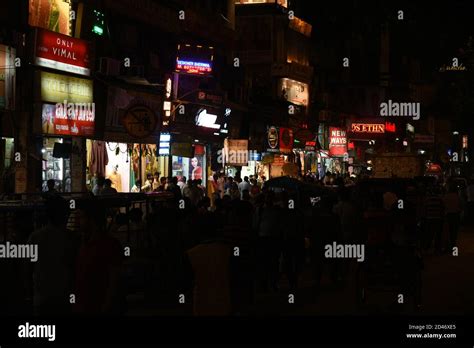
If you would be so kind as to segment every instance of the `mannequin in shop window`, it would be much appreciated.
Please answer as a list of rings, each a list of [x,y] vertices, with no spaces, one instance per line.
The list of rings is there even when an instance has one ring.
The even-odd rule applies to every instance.
[[[121,177],[120,173],[118,171],[118,165],[115,165],[113,171],[108,177],[112,182],[112,188],[114,188],[118,191],[116,192],[122,192]]]

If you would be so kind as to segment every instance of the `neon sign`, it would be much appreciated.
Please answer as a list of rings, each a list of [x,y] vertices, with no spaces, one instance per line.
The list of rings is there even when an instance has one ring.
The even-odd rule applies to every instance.
[[[396,127],[395,123],[387,122],[385,124],[385,131],[388,132],[396,132]]]
[[[385,133],[385,124],[375,124],[357,123],[353,123],[351,127],[351,132],[358,133]]]
[[[177,71],[181,71],[192,74],[203,74],[212,72],[212,68],[210,63],[206,62],[199,62],[184,60],[179,60],[178,58],[176,69]]]

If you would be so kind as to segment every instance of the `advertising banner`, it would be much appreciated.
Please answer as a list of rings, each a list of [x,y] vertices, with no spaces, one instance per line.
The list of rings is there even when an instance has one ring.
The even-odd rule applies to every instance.
[[[329,154],[331,157],[336,156],[344,156],[345,153],[347,153],[347,138],[346,131],[336,127],[329,127]]]
[[[289,153],[292,151],[293,147],[293,132],[291,129],[287,128],[280,128],[279,131],[280,139],[279,143],[280,147],[280,152],[285,153]]]
[[[270,152],[278,152],[279,150],[279,136],[280,138],[279,132],[277,128],[273,126],[272,126],[268,128],[267,133],[267,151]]]
[[[63,105],[59,104],[43,104],[42,111],[42,130],[43,134],[56,135],[63,135],[82,136],[89,137],[94,135],[95,117],[95,108],[93,103],[90,108],[86,107],[80,107],[77,105],[71,106]]]
[[[36,40],[35,61],[35,65],[87,76],[90,76],[90,47],[88,42],[78,39],[57,33],[41,29],[37,29]]]
[[[93,103],[93,81],[91,80],[46,72],[40,72],[41,94],[41,99],[43,102],[56,103],[63,103],[65,100],[69,103]]]
[[[71,21],[70,17],[71,13],[71,0],[29,0],[29,17],[28,24],[31,26],[38,27],[66,35],[71,35]]]
[[[281,93],[281,97],[290,102],[297,105],[307,106],[309,97],[308,88],[308,84],[300,82],[286,78],[282,78],[279,82],[279,86]]]

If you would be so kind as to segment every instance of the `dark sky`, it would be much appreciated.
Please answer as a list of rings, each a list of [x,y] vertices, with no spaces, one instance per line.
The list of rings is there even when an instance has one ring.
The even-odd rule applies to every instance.
[[[292,0],[289,6],[295,10],[295,14],[313,24],[313,39],[317,42],[323,39],[330,39],[336,34],[350,36],[354,27],[363,26],[369,27],[378,25],[386,21],[390,21],[394,25],[406,24],[406,31],[410,36],[410,40],[416,40],[416,46],[421,50],[425,50],[427,55],[452,55],[460,47],[464,46],[470,35],[473,35],[474,21],[474,1],[470,0],[432,1],[413,1],[403,0],[399,1],[381,0],[377,1],[367,0],[318,1],[310,0]],[[404,23],[398,22],[397,16],[398,10],[404,10]]]

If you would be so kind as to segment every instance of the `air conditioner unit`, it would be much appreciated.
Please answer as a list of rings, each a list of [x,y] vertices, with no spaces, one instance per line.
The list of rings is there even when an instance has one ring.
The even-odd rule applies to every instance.
[[[104,75],[111,76],[116,76],[120,75],[120,71],[121,61],[119,60],[107,57],[101,57],[100,60],[99,68],[99,72]]]

